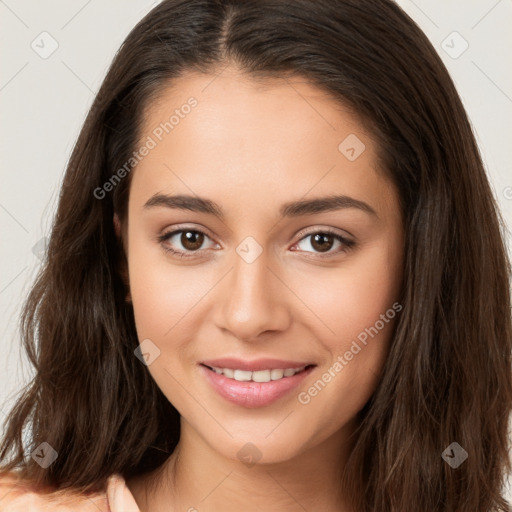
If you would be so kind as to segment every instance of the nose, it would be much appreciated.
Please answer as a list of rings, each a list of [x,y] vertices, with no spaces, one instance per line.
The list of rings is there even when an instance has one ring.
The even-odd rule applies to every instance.
[[[218,328],[231,334],[241,340],[246,341],[261,339],[262,335],[286,330],[290,323],[290,313],[287,300],[291,293],[268,265],[268,261],[264,252],[254,261],[249,263],[235,253],[233,266],[223,281],[223,286],[219,288],[216,299],[217,307],[215,317],[215,322]]]

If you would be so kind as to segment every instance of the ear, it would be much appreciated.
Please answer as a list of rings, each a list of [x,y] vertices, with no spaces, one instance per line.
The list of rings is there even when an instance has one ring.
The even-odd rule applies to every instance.
[[[119,216],[115,213],[113,217],[113,223],[117,239],[118,239],[119,254],[117,264],[117,268],[118,272],[122,279],[124,284],[127,291],[125,298],[126,302],[131,302],[131,298],[129,278],[128,267],[127,260],[125,252],[125,245],[123,237],[122,228]]]

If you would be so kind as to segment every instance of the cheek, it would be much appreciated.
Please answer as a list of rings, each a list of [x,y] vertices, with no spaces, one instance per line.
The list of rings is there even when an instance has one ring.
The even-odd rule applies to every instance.
[[[401,284],[401,260],[399,251],[389,244],[386,240],[379,240],[361,250],[360,254],[354,254],[341,263],[338,268],[327,268],[320,272],[316,271],[310,278],[303,277],[293,277],[299,296],[306,298],[306,302],[323,327],[318,333],[319,339],[323,339],[332,349],[343,350],[347,342],[357,337],[364,329],[374,325],[398,298]]]
[[[316,285],[309,287],[309,298],[312,310],[319,312],[321,323],[315,335],[330,356],[312,388],[305,390],[303,403],[314,403],[311,410],[319,411],[323,408],[334,424],[342,423],[360,410],[374,392],[388,353],[394,326],[402,308],[397,302],[401,284],[401,260],[399,252],[384,242],[367,248],[360,258],[355,257],[337,270],[330,269],[325,278],[315,279]],[[341,407],[328,407],[334,403]]]
[[[178,266],[172,263],[157,242],[151,243],[135,234],[130,238],[129,257],[129,270],[130,288],[137,331],[139,339],[152,338],[159,340],[169,336],[173,329],[193,310],[194,306],[208,291],[209,285],[207,280],[197,278],[197,267],[194,271],[194,266]]]

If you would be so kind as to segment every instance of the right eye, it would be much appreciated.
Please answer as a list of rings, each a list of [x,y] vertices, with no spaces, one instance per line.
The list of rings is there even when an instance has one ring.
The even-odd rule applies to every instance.
[[[184,229],[174,230],[163,234],[158,237],[158,239],[165,251],[180,257],[182,258],[195,257],[196,253],[200,253],[207,249],[201,249],[206,238],[210,238],[205,233],[199,230],[188,228]],[[171,246],[177,244],[181,244],[181,248],[176,249]],[[171,242],[170,245],[166,242]]]

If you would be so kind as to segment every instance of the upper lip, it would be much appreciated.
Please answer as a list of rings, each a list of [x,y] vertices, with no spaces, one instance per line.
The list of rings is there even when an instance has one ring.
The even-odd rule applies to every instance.
[[[276,369],[299,368],[314,364],[309,362],[273,359],[265,359],[263,358],[249,361],[235,358],[222,358],[218,359],[201,361],[201,364],[211,367],[237,369],[248,371],[254,371],[270,369]]]

